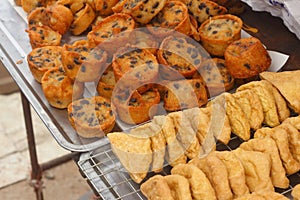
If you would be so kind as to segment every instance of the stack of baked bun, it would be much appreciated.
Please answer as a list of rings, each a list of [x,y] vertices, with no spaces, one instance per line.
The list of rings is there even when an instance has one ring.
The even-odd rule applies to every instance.
[[[269,67],[271,60],[267,52],[259,40],[255,38],[241,39],[242,20],[238,17],[229,13],[227,8],[232,7],[230,3],[205,0],[167,1],[147,0],[125,0],[121,1],[87,0],[30,1],[22,0],[22,6],[28,14],[28,27],[27,31],[32,49],[27,58],[33,76],[42,86],[46,98],[51,106],[62,109],[68,108],[70,121],[76,130],[77,123],[87,125],[79,131],[82,137],[93,137],[98,135],[89,133],[96,127],[89,122],[98,119],[100,124],[106,123],[106,118],[101,118],[98,114],[90,115],[80,110],[80,114],[85,115],[76,118],[73,101],[84,98],[84,82],[94,82],[97,91],[96,95],[106,99],[109,104],[109,110],[122,121],[129,124],[139,124],[147,121],[162,110],[158,103],[163,102],[163,109],[168,112],[203,106],[207,103],[209,98],[230,90],[234,87],[236,78],[241,79],[254,77]],[[65,35],[74,42],[66,43]],[[76,41],[77,35],[87,36]]]
[[[300,116],[291,116],[291,111],[299,113],[299,106],[296,99],[300,97],[282,96],[289,93],[292,89],[291,85],[297,85],[299,71],[291,72],[267,72],[261,73],[261,78],[266,80],[256,81],[241,85],[234,94],[225,93],[210,101],[206,107],[188,109],[167,114],[155,116],[151,122],[132,128],[129,133],[114,132],[107,135],[111,143],[112,149],[133,180],[140,184],[142,181],[141,190],[148,199],[162,198],[177,199],[184,196],[188,199],[288,199],[280,194],[274,192],[276,188],[285,189],[289,187],[289,180],[287,176],[296,173],[300,170],[300,158],[299,154],[300,146]],[[235,134],[243,140],[239,147],[231,151],[216,151],[216,145],[215,140],[225,144],[229,142],[231,133]],[[160,173],[166,164],[172,166],[171,175],[164,176],[156,175],[147,180],[143,181],[149,171]],[[276,87],[277,82],[290,79],[285,86]],[[130,164],[133,158],[135,165]]]

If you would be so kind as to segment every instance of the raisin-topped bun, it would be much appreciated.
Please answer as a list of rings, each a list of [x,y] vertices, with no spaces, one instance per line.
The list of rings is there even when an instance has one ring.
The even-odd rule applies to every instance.
[[[43,5],[43,1],[45,0],[21,0],[21,4],[24,11],[28,13],[32,11],[33,10],[38,7],[42,7]]]
[[[38,7],[34,9],[30,12],[29,12],[27,17],[28,25],[29,27],[34,26],[36,26],[47,25],[46,12],[46,8],[44,7]]]
[[[112,66],[109,66],[101,76],[96,88],[99,95],[100,96],[104,97],[108,99],[111,99],[112,93],[116,83],[114,73]]]
[[[55,5],[46,7],[46,11],[47,25],[54,30],[59,32],[61,34],[65,34],[68,30],[73,20],[73,15],[70,9],[62,5],[55,4]]]
[[[241,38],[241,31],[243,23],[241,19],[238,17],[233,15],[227,14],[225,15],[221,15],[213,17],[212,17],[201,24],[199,31],[203,47],[212,55],[216,56],[223,57],[226,49],[229,44]]]
[[[116,50],[125,45],[128,41],[128,36],[130,35],[122,35],[123,32],[126,31],[126,33],[132,31],[135,27],[135,23],[133,19],[130,15],[118,13],[112,15],[105,18],[94,26],[93,25],[92,31],[89,32],[87,36],[89,42],[89,46],[94,47],[100,44],[100,48],[102,48],[106,50],[112,58],[112,54],[116,52]]]
[[[227,9],[225,7],[221,6],[214,2],[209,0],[188,0],[187,4],[186,4],[189,10],[189,11],[195,18],[199,23],[203,23],[206,20],[213,16],[222,15],[226,13],[227,11]]]
[[[225,64],[225,60],[224,59],[216,58],[212,58],[214,59],[209,59],[204,61],[201,65],[199,72],[199,74],[203,79],[208,90],[209,95],[210,97],[215,96],[221,93],[222,92],[228,91],[234,87],[234,79],[229,72]]]
[[[157,54],[158,60],[161,65],[160,70],[160,75],[164,78],[170,80],[180,79],[185,78],[191,78],[196,72],[200,65],[202,61],[202,56],[199,47],[195,46],[195,44],[188,42],[186,37],[180,36],[170,36],[165,38],[161,44]]]
[[[175,81],[171,81],[167,83],[165,89],[166,89],[165,94],[163,99],[164,101],[164,108],[168,111],[174,111],[181,110],[187,108],[198,107],[202,106],[206,104],[208,100],[207,93],[205,86],[202,79],[198,78],[200,79],[187,79]]]
[[[28,34],[30,41],[30,42],[32,49],[39,47],[48,46],[59,46],[61,42],[61,39],[62,35],[58,32],[54,31],[54,30],[47,26],[41,25],[43,26],[32,26],[28,29],[26,31]]]
[[[76,81],[75,83],[68,77],[65,74],[62,68],[60,67],[56,67],[52,69],[51,69],[46,72],[42,78],[41,83],[44,95],[51,106],[61,109],[67,108],[69,104],[73,101],[82,97],[84,89],[84,84],[80,82]]]
[[[62,64],[67,76],[69,76],[72,80],[76,80],[82,82],[87,82],[94,81],[98,79],[103,69],[105,69],[107,58],[107,53],[102,50],[98,48],[91,49],[85,46],[84,42],[81,46],[79,42],[74,46],[65,44],[62,49]]]
[[[146,24],[150,22],[152,18],[154,18],[163,8],[167,1],[168,0],[143,0],[139,1],[135,0],[124,0],[124,2],[120,6],[123,8],[119,11],[123,13],[129,14],[133,17],[135,21],[141,24]]]
[[[264,71],[268,69],[271,63],[271,59],[267,51],[264,47],[260,40],[254,37],[248,38],[243,38],[234,42],[228,46],[226,50],[224,55],[225,57],[226,65],[233,77],[242,79],[247,78],[253,77]]]
[[[95,12],[94,11],[91,6],[87,3],[86,3],[84,8],[83,8],[74,14],[74,20],[70,27],[70,30],[73,35],[79,35],[89,28],[96,16]]]
[[[63,5],[69,8],[72,12],[74,14],[83,8],[84,8],[86,1],[87,0],[58,0],[56,3],[60,5]],[[92,5],[93,3],[89,0],[87,1]]]
[[[93,0],[94,8],[97,13],[101,16],[107,16],[113,14],[112,6],[113,7],[120,1],[118,0]]]
[[[157,113],[158,107],[156,106],[160,101],[160,97],[159,93],[157,89],[154,88],[147,91],[142,94],[137,91],[133,92],[132,96],[129,98],[126,97],[127,93],[126,89],[124,92],[124,90],[119,93],[118,92],[114,93],[113,94],[112,98],[114,109],[116,109],[117,115],[123,122],[130,124],[137,124],[142,123],[147,121]],[[125,94],[124,96],[121,94]]]
[[[103,97],[97,96],[92,97],[80,99],[72,102],[68,107],[68,117],[71,124],[78,134],[79,135],[86,138],[98,137],[102,137],[108,133],[113,129],[115,122],[115,115],[112,110],[110,101]]]
[[[185,4],[179,1],[168,1],[165,5],[163,9],[151,20],[147,26],[149,27],[149,30],[152,34],[162,38],[170,34],[170,32],[174,31],[174,30],[187,35],[190,35],[191,31],[191,27],[190,20],[187,7]],[[159,27],[164,28],[160,30]],[[168,29],[170,30],[162,30],[164,29]]]
[[[61,60],[61,55],[62,47],[60,46],[44,46],[46,47],[41,47],[33,49],[27,56],[27,61],[32,74],[36,81],[40,83],[43,75],[47,71],[52,68],[61,66],[62,65]]]
[[[146,87],[140,87],[139,92],[143,92],[148,89],[148,85],[144,85],[150,83],[155,83],[158,77],[158,69],[159,71],[158,63],[155,56],[151,52],[145,49],[126,47],[115,54],[112,65],[116,81],[122,80],[120,83],[122,87],[130,87],[136,89],[143,85]]]

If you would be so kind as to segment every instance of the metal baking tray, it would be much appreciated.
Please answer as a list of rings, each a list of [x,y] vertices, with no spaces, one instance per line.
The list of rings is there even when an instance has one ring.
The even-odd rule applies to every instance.
[[[135,183],[130,177],[126,171],[122,166],[118,159],[112,151],[110,144],[108,144],[96,150],[86,153],[82,153],[78,162],[78,166],[84,175],[96,194],[99,195],[100,199],[107,200],[114,199],[133,200],[137,200],[146,199],[146,197],[141,193],[140,188],[140,184]],[[275,191],[282,194],[292,200],[291,192],[294,186],[300,183],[300,172],[287,176],[290,181],[290,185],[287,189],[283,189],[275,188]],[[230,142],[226,145],[217,142],[217,150],[219,151],[236,149],[243,141],[236,136],[232,135]],[[170,174],[171,166],[165,166],[160,174],[165,175]],[[145,179],[146,180],[155,174],[151,171]]]
[[[27,54],[31,51],[31,48],[28,35],[25,31],[27,28],[26,14],[21,7],[15,6],[14,0],[2,0],[0,8],[0,60],[15,81],[30,103],[36,112],[55,139],[62,147],[68,150],[76,152],[84,152],[89,151],[106,144],[106,141],[98,138],[87,139],[79,136],[71,126],[68,120],[67,111],[54,108],[49,105],[44,95],[40,84],[34,80],[29,69],[26,58]],[[94,86],[88,83],[85,92],[84,96],[90,96],[94,94],[95,90],[93,90]],[[63,42],[70,42],[70,38],[65,34],[63,37]]]

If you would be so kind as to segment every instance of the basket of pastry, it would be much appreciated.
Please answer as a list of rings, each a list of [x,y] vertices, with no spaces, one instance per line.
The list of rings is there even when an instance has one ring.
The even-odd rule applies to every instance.
[[[293,93],[299,85],[297,79],[298,71],[277,73],[265,72],[270,67],[272,60],[268,52],[259,39],[254,37],[242,38],[243,20],[235,14],[243,12],[243,5],[235,1],[209,0],[162,1],[154,0],[61,0],[29,4],[29,1],[23,0],[23,9],[28,12],[28,27],[27,31],[32,50],[27,57],[29,67],[35,80],[40,83],[46,98],[52,107],[66,110],[69,122],[79,136],[84,138],[107,137],[114,153],[135,182],[141,184],[141,191],[149,199],[237,199],[264,199],[285,198],[280,194],[275,192],[274,188],[289,188],[289,181],[286,176],[298,172],[300,168],[299,148],[299,117],[291,117],[291,110],[296,113],[300,112],[299,96]],[[216,151],[216,143],[227,145],[234,135],[244,142],[237,149],[229,152]],[[171,174],[166,176],[156,175],[149,179],[148,172],[159,173],[166,164],[172,167]],[[84,91],[92,85],[94,93],[87,96]],[[74,42],[66,42],[69,35]]]

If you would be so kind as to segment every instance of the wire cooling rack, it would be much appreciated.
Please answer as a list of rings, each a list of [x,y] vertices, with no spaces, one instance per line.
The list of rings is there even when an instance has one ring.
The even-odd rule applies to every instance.
[[[81,154],[78,165],[84,176],[94,191],[99,197],[99,199],[108,200],[122,199],[123,200],[135,200],[146,199],[146,197],[141,193],[140,188],[140,184],[135,183],[130,177],[126,171],[122,166],[115,154],[113,153],[107,138],[102,139],[106,141],[106,145],[102,146],[102,147],[90,152]],[[294,186],[300,183],[300,172],[289,176],[288,177],[290,181],[290,185],[287,189],[283,189],[275,188],[275,191],[280,193],[284,195],[290,199],[292,199],[291,192]],[[217,151],[228,150],[232,150],[238,147],[243,141],[236,136],[232,135],[230,142],[226,145],[217,142]],[[165,166],[160,174],[165,175],[170,174],[171,166]],[[154,175],[151,171],[148,175],[145,180],[150,177]]]

